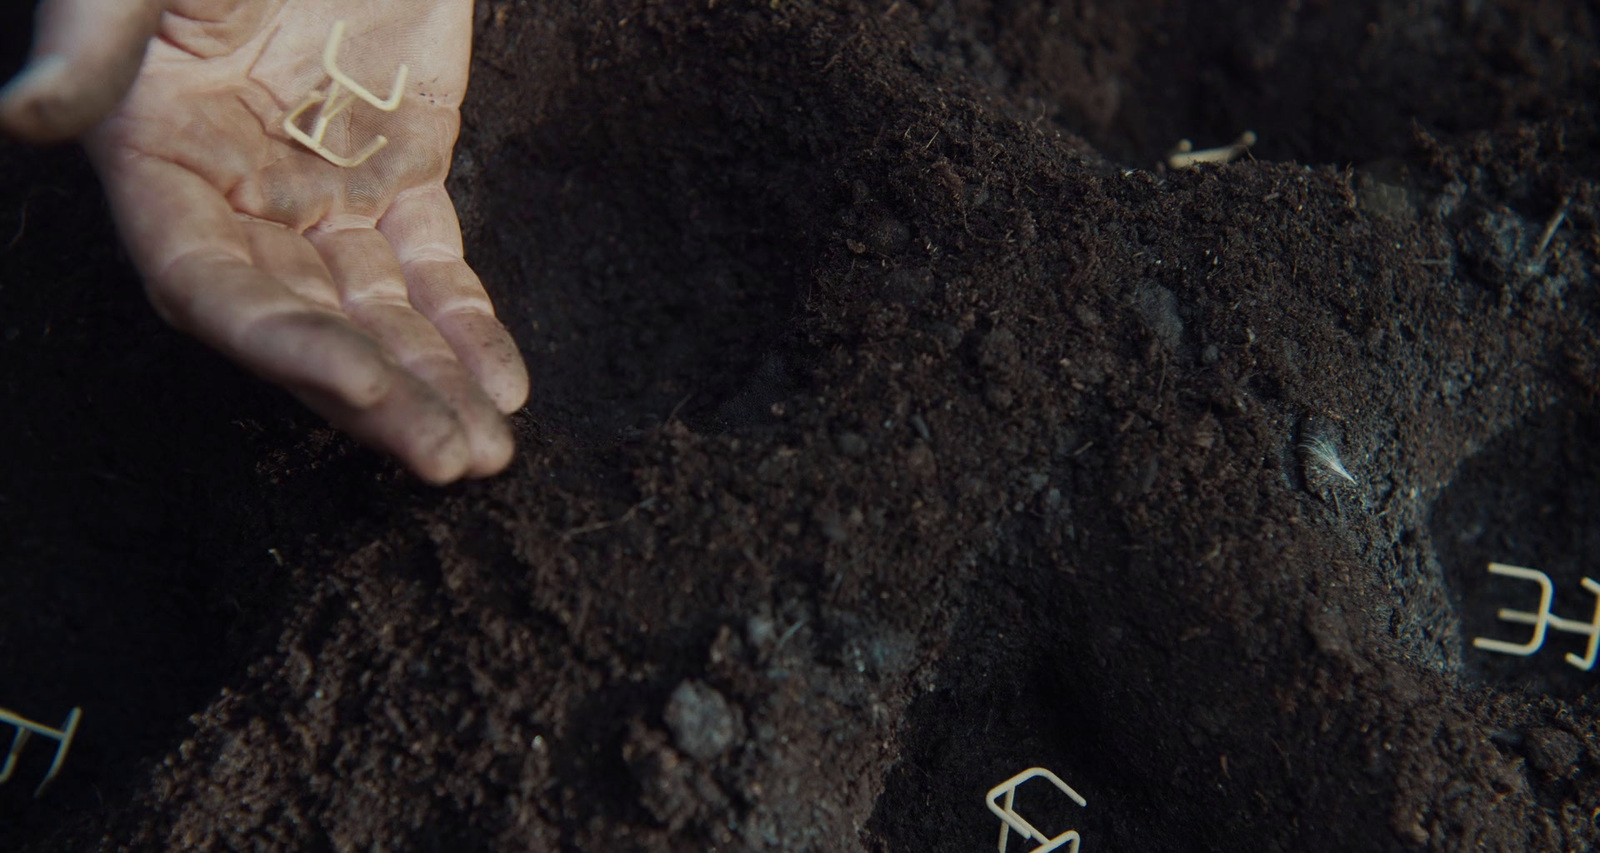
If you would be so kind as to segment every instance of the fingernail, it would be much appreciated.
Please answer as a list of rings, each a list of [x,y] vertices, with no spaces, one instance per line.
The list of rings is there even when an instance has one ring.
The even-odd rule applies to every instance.
[[[0,109],[12,102],[35,96],[56,86],[68,70],[69,64],[65,56],[53,54],[38,58],[29,63],[22,71],[0,90]]]

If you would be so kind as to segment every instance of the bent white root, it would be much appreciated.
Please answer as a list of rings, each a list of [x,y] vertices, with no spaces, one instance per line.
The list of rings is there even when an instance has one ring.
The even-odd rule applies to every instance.
[[[380,111],[391,112],[397,109],[402,99],[409,69],[405,63],[399,64],[389,97],[380,98],[340,69],[337,61],[346,26],[345,20],[335,21],[324,50],[323,69],[331,81],[326,90],[313,90],[284,118],[283,127],[286,134],[329,162],[345,169],[359,166],[388,144],[388,138],[380,134],[359,152],[351,156],[338,155],[324,145],[324,139],[330,122],[359,99]],[[308,135],[298,124],[300,117],[313,106],[322,105]]]
[[[39,797],[59,772],[66,758],[81,719],[81,708],[72,708],[60,729],[55,729],[24,718],[0,707],[0,723],[15,726],[16,732],[12,744],[0,768],[0,784],[7,782],[14,773],[18,756],[33,734],[58,741],[56,754],[43,780],[35,790],[34,797]]]
[[[1182,139],[1168,158],[1167,163],[1169,167],[1180,170],[1190,168],[1200,163],[1227,163],[1243,155],[1258,139],[1252,131],[1245,131],[1238,140],[1227,146],[1195,151],[1189,139]]]

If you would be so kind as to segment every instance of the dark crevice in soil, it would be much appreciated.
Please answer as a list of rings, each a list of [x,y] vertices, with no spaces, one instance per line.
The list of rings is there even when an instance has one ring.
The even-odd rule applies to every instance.
[[[1197,147],[1222,146],[1252,128],[1260,140],[1253,153],[1257,158],[1338,165],[1382,165],[1411,151],[1415,128],[1454,136],[1518,120],[1535,121],[1557,117],[1596,83],[1596,71],[1572,45],[1595,41],[1593,8],[1567,2],[1378,4],[1265,0],[1230,4],[1123,3],[1112,9],[1093,2],[991,3],[930,0],[921,4],[933,34],[926,60],[950,71],[970,74],[1021,102],[1029,113],[1082,135],[1112,160],[1145,168],[1164,158],[1178,139],[1192,138]]]
[[[502,284],[501,310],[534,365],[534,415],[601,443],[655,428],[674,414],[701,429],[724,429],[770,422],[770,406],[803,389],[811,354],[795,325],[819,260],[817,252],[840,207],[839,152],[817,146],[838,119],[826,105],[843,102],[823,81],[771,75],[733,94],[716,82],[746,74],[744,56],[785,51],[755,43],[735,52],[693,37],[675,50],[697,55],[700,65],[662,77],[672,58],[658,47],[647,46],[626,61],[608,64],[599,84],[570,94],[528,135],[514,137],[476,168],[495,187],[476,258],[493,258],[490,268],[514,270],[515,289]],[[878,245],[908,239],[898,232],[878,235]]]
[[[1534,581],[1492,576],[1486,569],[1490,562],[1533,568],[1546,574],[1554,585],[1553,615],[1589,623],[1596,612],[1596,597],[1581,586],[1582,577],[1596,577],[1595,555],[1600,552],[1600,526],[1593,517],[1600,506],[1600,443],[1595,442],[1600,413],[1589,407],[1559,405],[1513,425],[1465,461],[1435,505],[1430,526],[1431,537],[1461,621],[1468,675],[1527,693],[1577,698],[1593,691],[1594,674],[1575,668],[1564,659],[1566,654],[1585,655],[1587,643],[1583,636],[1550,629],[1543,648],[1530,658],[1469,649],[1475,636],[1525,644],[1533,634],[1533,627],[1498,620],[1500,608],[1537,612],[1541,590]]]

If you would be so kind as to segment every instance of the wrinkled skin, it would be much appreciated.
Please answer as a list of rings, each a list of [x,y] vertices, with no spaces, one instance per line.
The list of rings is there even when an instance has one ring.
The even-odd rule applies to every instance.
[[[119,227],[157,312],[172,323],[291,392],[340,427],[399,458],[430,483],[494,474],[508,464],[514,445],[503,415],[525,402],[529,379],[514,342],[495,316],[481,283],[465,262],[459,224],[444,187],[468,76],[472,3],[460,0],[44,0],[30,66],[0,96],[0,131],[37,142],[72,137],[80,132],[105,185]],[[391,140],[374,157],[352,169],[335,166],[287,136],[282,120],[310,92],[328,86],[321,53],[336,19],[348,21],[338,66],[381,98],[388,95],[399,63],[410,66],[405,98],[391,114],[358,102],[332,121],[324,145],[341,155],[355,154],[379,133]],[[313,106],[297,125],[307,129],[318,111]]]

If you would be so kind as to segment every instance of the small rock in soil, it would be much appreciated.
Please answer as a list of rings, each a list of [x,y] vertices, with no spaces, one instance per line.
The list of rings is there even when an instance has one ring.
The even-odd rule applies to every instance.
[[[679,750],[699,760],[709,762],[714,760],[742,738],[741,725],[736,712],[719,692],[702,682],[688,680],[681,683],[674,691],[664,711],[663,718]]]
[[[837,444],[840,452],[847,456],[857,458],[865,456],[869,449],[866,440],[856,432],[843,432],[837,438]]]

